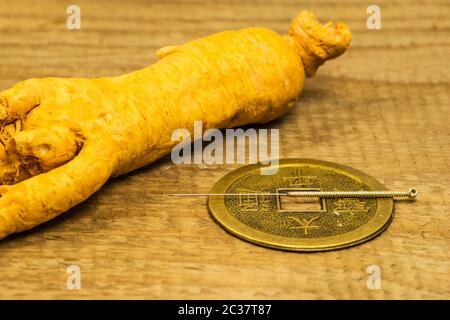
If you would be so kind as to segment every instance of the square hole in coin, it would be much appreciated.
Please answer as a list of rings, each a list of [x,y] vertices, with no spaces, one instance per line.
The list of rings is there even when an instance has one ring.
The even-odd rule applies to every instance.
[[[314,212],[322,210],[322,200],[318,197],[305,198],[299,197],[291,197],[283,195],[280,195],[280,203],[282,211],[288,211],[305,212],[314,211]]]

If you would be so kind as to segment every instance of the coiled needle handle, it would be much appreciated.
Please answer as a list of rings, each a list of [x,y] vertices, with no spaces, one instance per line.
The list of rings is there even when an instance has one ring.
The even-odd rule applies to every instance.
[[[418,191],[414,188],[412,188],[408,191],[290,191],[286,192],[286,195],[292,197],[308,197],[331,198],[394,198],[408,198],[412,200],[416,198]]]

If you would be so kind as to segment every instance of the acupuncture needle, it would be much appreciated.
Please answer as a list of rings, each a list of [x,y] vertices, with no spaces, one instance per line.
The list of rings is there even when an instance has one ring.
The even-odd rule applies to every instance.
[[[379,191],[312,191],[302,191],[298,190],[294,191],[289,191],[277,193],[228,193],[183,193],[169,194],[173,196],[189,197],[202,196],[256,196],[254,195],[263,196],[279,196],[298,197],[309,198],[313,197],[322,198],[407,198],[411,200],[415,199],[418,193],[415,188],[412,188],[407,191],[387,191],[383,190]]]

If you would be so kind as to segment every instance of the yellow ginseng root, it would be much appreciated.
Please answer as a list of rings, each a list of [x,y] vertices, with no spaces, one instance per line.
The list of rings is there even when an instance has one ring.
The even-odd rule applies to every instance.
[[[121,175],[150,163],[168,153],[178,141],[171,141],[171,133],[178,128],[193,129],[194,121],[201,120],[206,128],[227,128],[252,123],[265,123],[287,112],[301,94],[305,76],[313,76],[320,64],[345,52],[350,40],[350,33],[344,24],[320,24],[310,12],[301,12],[292,22],[288,35],[283,36],[262,27],[223,32],[181,45],[162,48],[157,53],[160,60],[147,68],[117,77],[93,79],[65,78],[30,79],[19,83],[0,94],[0,194],[0,239],[14,232],[26,230],[49,220],[88,198],[111,177]]]

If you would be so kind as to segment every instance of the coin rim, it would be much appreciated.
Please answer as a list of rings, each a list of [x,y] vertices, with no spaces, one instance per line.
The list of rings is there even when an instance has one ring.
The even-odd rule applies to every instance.
[[[251,228],[235,218],[227,209],[225,205],[225,196],[221,195],[215,196],[210,195],[207,202],[208,210],[213,219],[223,228],[227,231],[247,241],[266,247],[277,249],[292,251],[309,252],[335,250],[345,248],[363,243],[376,237],[387,228],[394,217],[394,202],[392,198],[377,198],[377,210],[371,219],[359,228],[343,234],[326,237],[305,239],[284,237],[270,234]],[[282,167],[298,164],[327,167],[350,177],[366,185],[372,190],[388,190],[385,186],[377,180],[365,173],[351,167],[336,163],[322,160],[308,159],[289,158],[279,160],[279,166]],[[209,193],[213,194],[225,194],[231,185],[243,176],[260,169],[264,165],[258,164],[251,164],[239,168],[227,174],[218,181],[217,181]]]

